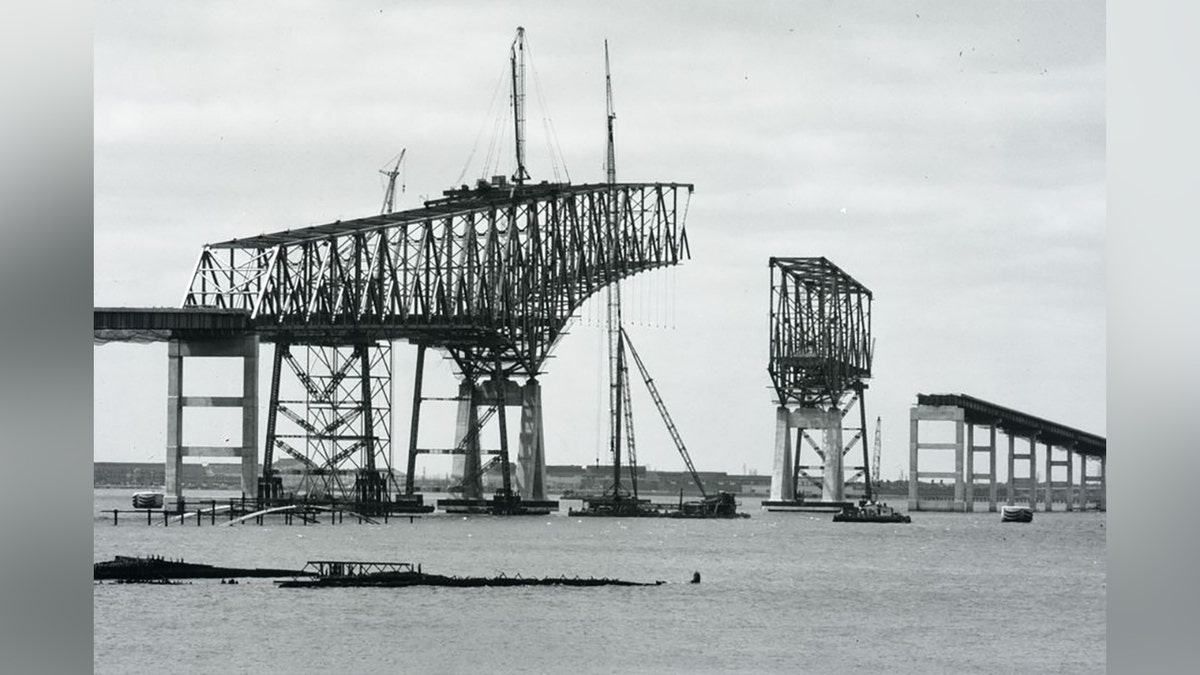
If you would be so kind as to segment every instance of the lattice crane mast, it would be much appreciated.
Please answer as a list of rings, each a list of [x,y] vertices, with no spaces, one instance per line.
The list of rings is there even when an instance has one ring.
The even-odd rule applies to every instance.
[[[881,417],[877,417],[874,440],[871,468],[871,475],[877,483],[880,481],[881,451]]]
[[[668,430],[675,444],[703,498],[707,499],[707,494],[683,441],[678,432],[652,379],[627,334],[622,327],[621,332],[637,367]]]
[[[380,173],[385,176],[388,180],[381,214],[385,215],[394,212],[394,203],[396,182],[397,178],[401,173],[401,167],[405,157],[406,151],[404,147],[399,155],[393,168],[389,170],[380,169]],[[401,183],[401,193],[405,192],[405,186],[403,180]]]
[[[618,499],[621,489],[621,445],[623,396],[621,370],[625,367],[623,362],[624,354],[620,288],[618,280],[607,284],[606,324],[608,342],[609,376],[610,449],[613,460],[613,497]],[[612,233],[616,230],[616,210],[618,205],[615,188],[616,180],[614,122],[616,117],[613,108],[612,89],[607,40],[605,42],[606,113],[607,128],[606,181],[609,187],[607,198],[607,226]]]

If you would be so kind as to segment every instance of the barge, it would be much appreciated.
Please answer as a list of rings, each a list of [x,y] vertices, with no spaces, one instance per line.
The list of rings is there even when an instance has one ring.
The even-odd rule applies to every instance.
[[[631,517],[705,519],[724,518],[749,518],[749,513],[738,513],[736,499],[732,493],[721,492],[715,495],[706,495],[700,500],[685,501],[681,498],[678,504],[656,503],[640,498],[609,495],[582,499],[584,506],[580,509],[569,509],[569,515],[573,517]]]

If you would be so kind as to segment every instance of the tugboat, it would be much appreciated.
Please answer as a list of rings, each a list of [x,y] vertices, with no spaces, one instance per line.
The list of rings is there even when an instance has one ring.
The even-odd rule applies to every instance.
[[[881,503],[864,499],[857,506],[853,505],[844,507],[842,511],[833,516],[833,522],[865,522],[888,523],[911,523],[910,516],[896,512],[893,508]]]
[[[869,468],[865,468],[864,475],[865,494],[857,505],[847,505],[838,513],[833,516],[833,522],[861,522],[884,523],[911,523],[911,517],[897,512],[892,508],[881,502],[876,501],[872,493],[871,472]],[[863,446],[864,460],[864,467],[869,467],[866,446],[864,442]]]

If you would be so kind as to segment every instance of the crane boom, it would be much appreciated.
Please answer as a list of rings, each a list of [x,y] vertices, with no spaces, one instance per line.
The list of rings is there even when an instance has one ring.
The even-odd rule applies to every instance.
[[[618,367],[622,393],[622,404],[625,427],[625,437],[627,453],[627,464],[630,476],[630,482],[632,490],[632,494],[635,500],[638,496],[636,446],[632,413],[631,390],[627,365],[627,360],[620,358]]]
[[[385,215],[394,212],[395,186],[397,177],[399,176],[406,152],[406,148],[403,148],[393,168],[389,170],[379,170],[388,180],[381,214]],[[405,187],[402,181],[401,188],[401,192],[404,192]]]
[[[512,178],[517,185],[523,185],[530,177],[525,164],[525,112],[524,108],[525,100],[525,52],[524,27],[518,27],[516,36],[511,48],[512,92],[517,169]]]
[[[874,438],[874,443],[872,460],[871,465],[871,475],[877,483],[880,481],[881,461],[881,417],[877,417]]]
[[[606,286],[607,295],[606,310],[606,329],[608,341],[609,381],[610,450],[613,463],[613,498],[619,498],[621,482],[621,454],[622,408],[623,404],[621,371],[623,359],[621,300],[619,281],[613,281]],[[605,41],[605,65],[607,96],[607,153],[606,178],[608,186],[606,223],[610,238],[615,236],[617,226],[616,207],[617,209],[614,139],[613,123],[615,116],[612,109],[611,78],[609,72],[607,41]]]
[[[703,498],[707,499],[707,493],[682,440],[649,373],[625,331],[622,326],[621,333],[627,346],[661,416],[674,442]]]

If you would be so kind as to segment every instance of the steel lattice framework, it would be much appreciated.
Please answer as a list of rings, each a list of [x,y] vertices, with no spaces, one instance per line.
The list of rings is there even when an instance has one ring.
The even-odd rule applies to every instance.
[[[370,493],[387,490],[385,482],[391,475],[391,351],[389,342],[349,347],[311,346],[302,352],[303,363],[292,354],[287,344],[277,345],[278,353],[302,387],[282,397],[278,392],[278,383],[272,383],[276,404],[269,417],[264,466],[271,469],[276,452],[284,453],[302,464],[300,484],[295,489],[310,496],[353,497],[359,502],[378,501],[378,496]]]
[[[303,344],[343,345],[391,339],[405,339],[448,349],[467,376],[493,370],[498,362],[505,373],[535,376],[574,311],[592,294],[606,285],[640,272],[681,262],[690,255],[684,222],[693,185],[676,183],[601,184],[579,185],[542,183],[455,189],[417,209],[211,244],[203,249],[182,306],[250,310],[252,325],[264,340]]]
[[[809,408],[838,408],[847,392],[860,391],[865,380],[870,378],[873,347],[871,333],[871,291],[825,258],[772,258],[769,263],[771,275],[770,344],[769,370],[780,406],[796,403]]]

